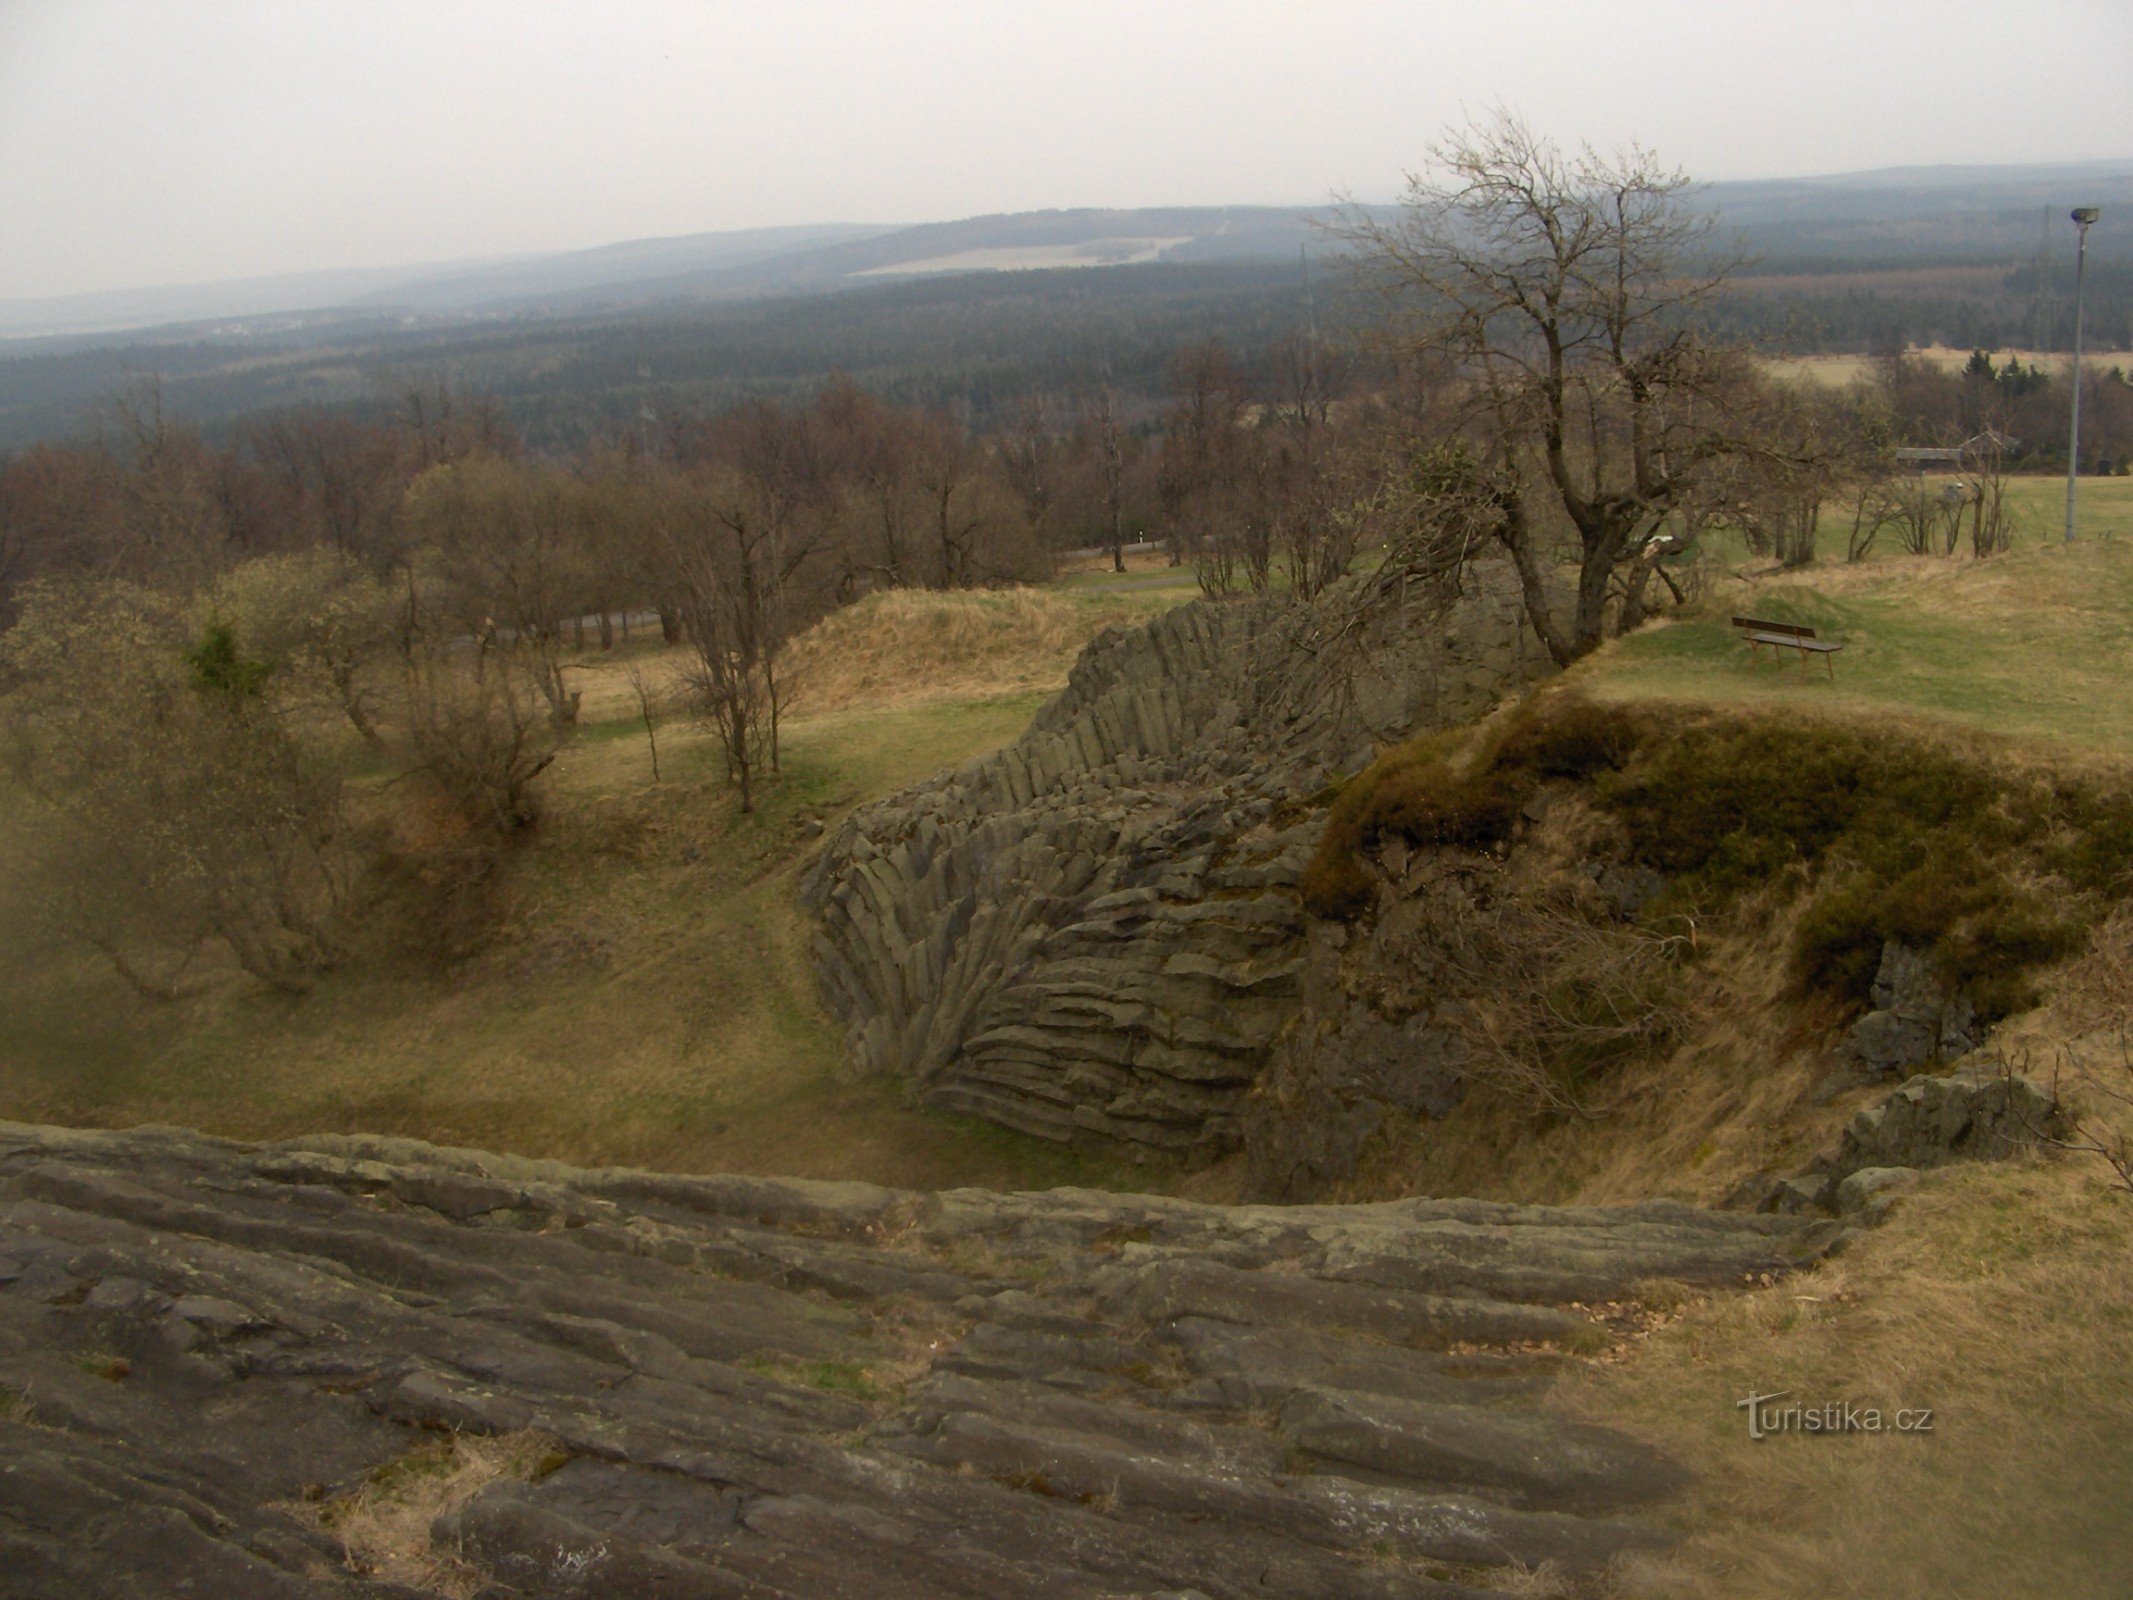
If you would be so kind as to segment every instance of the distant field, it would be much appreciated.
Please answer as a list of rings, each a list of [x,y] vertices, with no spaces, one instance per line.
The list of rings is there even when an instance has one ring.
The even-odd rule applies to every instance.
[[[1765,365],[1776,374],[1839,386],[1870,375],[1875,357],[1853,354],[1766,357]],[[2068,352],[2041,352],[2022,349],[1992,349],[1987,352],[2002,367],[2010,358],[2045,371],[2063,371],[2069,359]],[[1959,371],[1971,358],[1974,350],[1931,345],[1906,352],[1950,371]],[[2084,351],[2084,364],[2133,366],[2133,350]]]
[[[1156,261],[1168,250],[1193,241],[1191,235],[1168,237],[1135,237],[1105,238],[1065,244],[976,248],[933,258],[895,263],[858,272],[852,275],[859,278],[915,276],[972,271],[1020,271],[1115,266]]]

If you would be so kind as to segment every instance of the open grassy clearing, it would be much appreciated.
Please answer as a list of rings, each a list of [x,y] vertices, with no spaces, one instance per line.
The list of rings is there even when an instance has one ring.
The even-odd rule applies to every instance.
[[[1057,689],[1084,643],[1102,628],[1144,620],[1186,597],[1167,581],[1150,585],[1074,581],[1043,589],[1023,587],[948,595],[919,589],[877,593],[826,619],[797,643],[790,670],[803,716],[868,707],[879,711],[929,701],[970,699]]]
[[[1679,700],[1752,708],[1791,706],[1957,724],[2113,757],[2133,754],[2133,479],[2085,479],[2080,494],[2082,540],[2070,547],[2059,541],[2063,482],[2022,478],[2009,487],[2018,520],[2015,549],[1992,559],[1881,554],[1859,564],[1844,564],[1842,518],[1826,518],[1822,562],[1799,572],[1755,575],[1746,559],[1736,562],[1686,618],[1654,624],[1608,646],[1574,671],[1573,679],[1601,698]],[[1752,664],[1726,619],[1741,613],[1804,624],[1844,644],[1830,681],[1819,663]]]
[[[141,1001],[94,956],[67,950],[17,955],[0,990],[0,1116],[91,1125],[174,1122],[241,1138],[359,1128],[594,1163],[862,1178],[917,1186],[1147,1183],[1160,1174],[1086,1158],[973,1121],[915,1113],[888,1084],[842,1082],[835,1071],[841,1043],[817,1006],[792,881],[822,822],[1016,737],[1094,631],[1172,603],[1166,596],[1086,596],[1014,591],[1003,594],[875,596],[799,652],[811,670],[785,740],[785,770],[752,818],[737,815],[707,735],[671,720],[659,730],[664,781],[656,785],[625,664],[669,684],[680,666],[676,653],[640,644],[628,658],[589,657],[574,675],[586,722],[546,778],[546,812],[536,836],[510,863],[499,935],[476,959],[440,974],[403,961],[355,961],[300,998],[277,995],[232,974],[210,974],[174,1006]]]

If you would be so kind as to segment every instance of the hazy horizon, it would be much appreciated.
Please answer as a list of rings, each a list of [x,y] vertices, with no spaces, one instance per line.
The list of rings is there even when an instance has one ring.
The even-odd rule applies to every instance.
[[[1813,0],[1773,13],[1660,0],[1520,0],[1484,9],[1181,0],[1167,6],[814,3],[769,8],[661,3],[539,4],[212,0],[178,10],[126,0],[0,0],[0,210],[10,218],[0,301],[333,272],[387,271],[589,249],[629,241],[785,226],[922,223],[1003,212],[1182,205],[1320,206],[1335,192],[1390,197],[1450,120],[1502,103],[1564,143],[1643,144],[1704,180],[1792,178],[1906,167],[2133,161],[2133,112],[2114,82],[2133,58],[2133,15],[2096,0],[2050,0],[2015,27],[1976,0],[1863,7]]]

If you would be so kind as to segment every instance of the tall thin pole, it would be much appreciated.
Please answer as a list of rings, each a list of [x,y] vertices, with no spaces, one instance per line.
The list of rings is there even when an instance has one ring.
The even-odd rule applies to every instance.
[[[2075,541],[2082,383],[2082,292],[2087,231],[2097,216],[2096,208],[2079,208],[2071,214],[2077,225],[2077,265],[2073,351],[2071,425],[2064,533],[2064,542]]]

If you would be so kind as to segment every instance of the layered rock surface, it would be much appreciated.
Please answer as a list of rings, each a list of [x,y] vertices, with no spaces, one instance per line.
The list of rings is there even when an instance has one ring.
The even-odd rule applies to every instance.
[[[814,950],[828,1004],[846,1027],[851,1070],[906,1078],[929,1106],[975,1114],[1046,1138],[1207,1157],[1236,1147],[1241,1101],[1294,1009],[1303,933],[1292,889],[1317,836],[1328,778],[1364,764],[1380,741],[1413,728],[1465,722],[1553,668],[1526,626],[1510,575],[1480,563],[1451,609],[1418,601],[1354,625],[1349,594],[1337,592],[1313,606],[1270,600],[1197,603],[1092,643],[1065,689],[1015,745],[854,815],[826,845],[802,890],[819,923]]]
[[[1224,1208],[1091,1192],[914,1194],[871,1187],[590,1170],[378,1139],[328,1138],[253,1148],[166,1130],[98,1134],[0,1125],[0,1596],[339,1596],[866,1597],[1376,1597],[1464,1594],[1480,1569],[1516,1562],[1588,1572],[1664,1538],[1652,1513],[1682,1477],[1644,1444],[1554,1412],[1548,1382],[1563,1353],[1607,1341],[1609,1304],[1646,1278],[1717,1286],[1788,1268],[1823,1248],[1835,1223],[1654,1204],[1605,1211],[1417,1200],[1362,1207]],[[538,1436],[544,1471],[490,1483],[426,1530],[445,1577],[412,1589],[360,1571],[323,1516],[439,1430]]]

